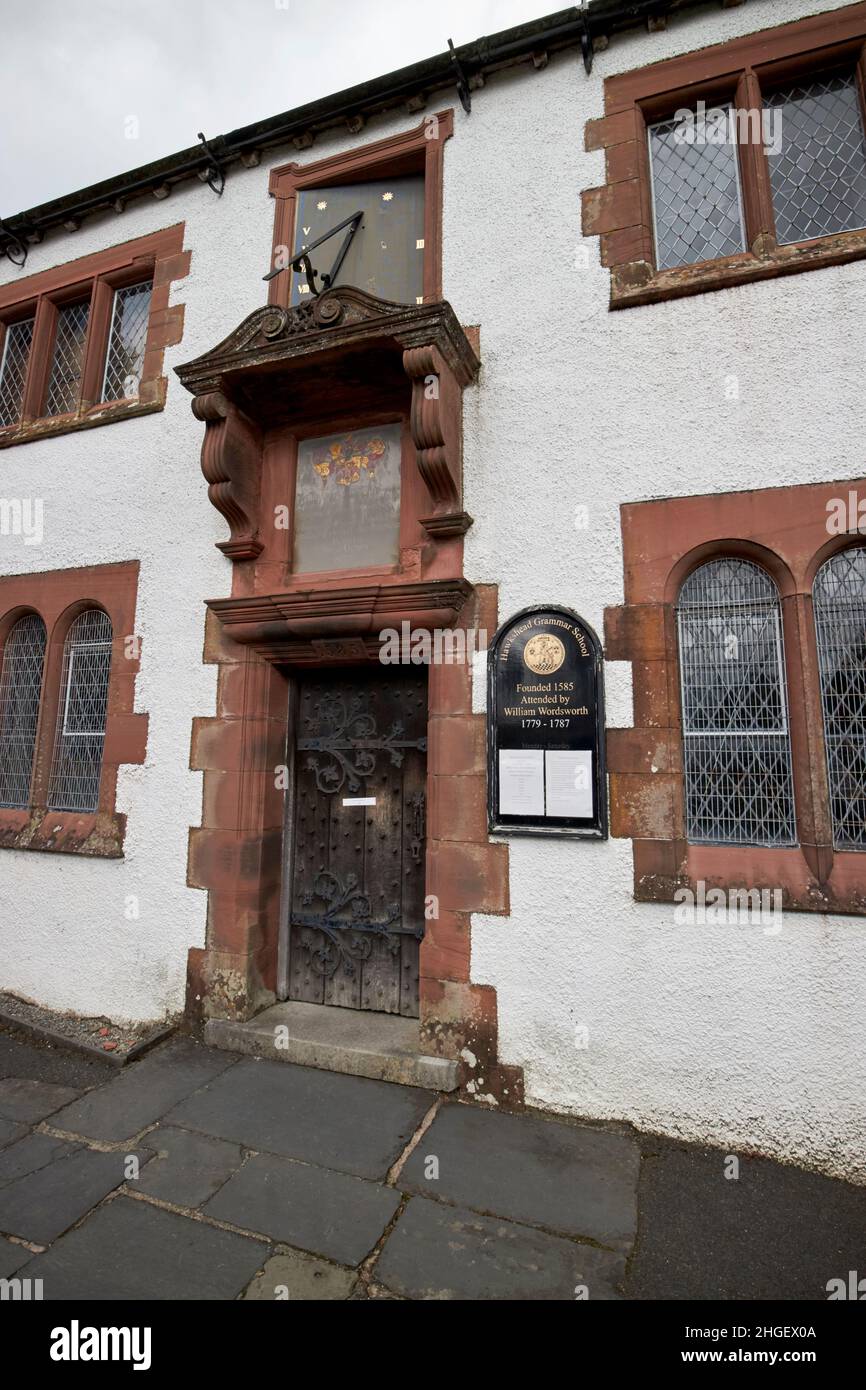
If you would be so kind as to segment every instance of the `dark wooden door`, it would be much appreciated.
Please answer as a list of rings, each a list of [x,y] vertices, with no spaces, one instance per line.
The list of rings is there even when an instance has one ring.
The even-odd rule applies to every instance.
[[[299,690],[291,879],[288,995],[291,999],[413,1016],[418,1016],[418,952],[424,927],[427,697],[425,677],[394,674],[378,666],[375,670],[305,678]]]

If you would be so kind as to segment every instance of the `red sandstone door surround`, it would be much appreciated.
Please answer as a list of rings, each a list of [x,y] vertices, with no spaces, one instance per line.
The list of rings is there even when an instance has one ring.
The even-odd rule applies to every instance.
[[[269,307],[255,311],[214,350],[177,370],[205,427],[201,461],[210,500],[230,525],[230,538],[217,544],[232,562],[231,596],[209,599],[204,661],[219,665],[216,713],[194,721],[191,766],[204,772],[203,824],[190,832],[188,882],[209,892],[206,944],[189,952],[188,1018],[247,1018],[273,1002],[291,975],[291,952],[279,959],[284,870],[289,848],[284,831],[285,780],[276,775],[302,734],[297,686],[317,670],[339,668],[341,682],[357,676],[384,690],[380,634],[387,629],[435,634],[449,628],[466,628],[465,650],[473,651],[472,632],[497,627],[495,590],[472,588],[463,577],[463,534],[472,521],[462,506],[462,394],[480,367],[475,351],[447,302],[395,306],[351,288],[339,288],[292,309]],[[423,1050],[465,1061],[466,1078],[507,1106],[521,1103],[521,1074],[496,1061],[496,991],[470,981],[470,913],[508,913],[507,847],[487,840],[485,717],[472,712],[470,665],[446,661],[428,666],[426,784],[423,788],[427,816],[424,872],[415,879],[432,905],[418,949],[418,1006]],[[402,422],[403,452],[399,546],[395,564],[306,574],[293,569],[293,471],[300,441],[386,421]]]

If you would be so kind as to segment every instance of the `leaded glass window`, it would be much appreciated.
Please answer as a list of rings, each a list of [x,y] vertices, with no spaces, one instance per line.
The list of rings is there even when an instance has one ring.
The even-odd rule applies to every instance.
[[[74,411],[77,407],[80,396],[89,313],[89,300],[65,306],[58,311],[53,356],[44,412],[46,416],[55,416]]]
[[[792,766],[780,601],[772,577],[750,561],[722,557],[698,567],[683,584],[677,608],[683,721],[683,745],[687,838],[694,843],[739,844],[782,846],[796,843]]]
[[[301,190],[297,196],[294,255],[358,210],[365,214],[333,283],[354,286],[380,298],[399,303],[415,304],[423,302],[424,236],[424,178],[419,174],[357,184]],[[328,273],[340,249],[346,230],[337,233],[311,254],[314,269]],[[301,303],[310,295],[305,274],[291,272],[291,304]]]
[[[101,610],[88,610],[75,619],[70,628],[64,645],[61,687],[48,799],[51,809],[91,812],[97,810],[104,744],[112,643],[112,627],[109,617]]]
[[[866,150],[857,84],[853,73],[790,84],[765,98],[765,108],[780,120],[780,151],[768,157],[778,240],[783,245],[866,227]]]
[[[294,535],[294,571],[306,572],[396,564],[399,558],[401,447],[401,425],[387,424],[301,441],[298,450]]]
[[[0,360],[0,427],[15,424],[21,419],[26,376],[35,322],[34,316],[9,325],[5,332]]]
[[[104,402],[138,397],[143,364],[152,290],[152,281],[139,284],[115,291],[110,333],[106,358],[102,396]]]
[[[660,270],[735,254],[745,249],[735,126],[730,103],[714,109],[699,120],[685,121],[678,116],[652,125],[648,129],[657,266]]]
[[[834,842],[836,849],[866,851],[866,547],[858,546],[833,555],[818,571],[813,590],[826,752]]]
[[[26,808],[29,804],[46,643],[46,627],[39,615],[29,614],[18,620],[10,630],[3,648],[0,669],[0,807]]]

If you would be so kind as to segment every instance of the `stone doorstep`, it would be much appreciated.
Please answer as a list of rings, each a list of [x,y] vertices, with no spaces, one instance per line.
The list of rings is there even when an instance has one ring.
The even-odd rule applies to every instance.
[[[275,1004],[246,1022],[211,1019],[205,1024],[204,1039],[207,1044],[225,1050],[342,1073],[445,1092],[456,1090],[459,1083],[459,1062],[421,1053],[418,1020],[400,1016],[292,1001]],[[276,1029],[285,1028],[287,1033],[278,1036]]]

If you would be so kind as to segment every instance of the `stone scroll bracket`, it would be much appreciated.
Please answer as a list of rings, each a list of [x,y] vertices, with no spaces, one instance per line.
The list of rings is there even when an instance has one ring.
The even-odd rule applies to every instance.
[[[462,508],[462,393],[476,379],[480,366],[476,347],[446,301],[405,306],[376,298],[354,287],[341,285],[310,302],[289,308],[269,306],[254,311],[221,343],[202,356],[175,369],[183,385],[192,393],[194,415],[206,424],[201,463],[212,503],[228,521],[232,535],[218,547],[233,560],[253,560],[265,549],[258,530],[263,446],[269,430],[286,424],[277,406],[282,395],[303,403],[316,397],[321,415],[323,381],[341,381],[340,407],[347,413],[360,400],[366,409],[380,387],[383,358],[403,369],[410,384],[409,420],[419,473],[433,502],[432,514],[418,519],[433,539],[461,536],[473,521]],[[382,410],[394,410],[393,387],[382,396]]]
[[[218,390],[194,398],[192,405],[193,413],[206,426],[201,457],[202,471],[207,482],[210,501],[229,523],[231,534],[229,540],[217,542],[218,548],[232,560],[256,559],[264,545],[258,538],[258,518],[261,471],[262,439],[259,428]]]
[[[407,348],[403,354],[404,369],[412,384],[410,415],[410,429],[416,452],[417,467],[433,501],[434,509],[432,515],[420,518],[422,526],[433,538],[464,534],[473,520],[462,508],[462,451],[461,408],[462,386],[435,346],[429,345]]]

